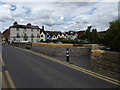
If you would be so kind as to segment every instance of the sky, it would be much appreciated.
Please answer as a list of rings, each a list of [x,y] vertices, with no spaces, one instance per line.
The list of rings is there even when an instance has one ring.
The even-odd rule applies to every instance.
[[[56,1],[58,2],[54,1],[50,2],[46,1],[43,2],[34,0],[26,1],[28,0],[19,0],[15,1],[5,0],[0,0],[0,31],[4,32],[3,31],[13,24],[14,21],[17,21],[19,25],[20,24],[25,24],[30,23],[33,25],[37,25],[41,28],[43,24],[45,26],[45,30],[54,31],[61,31],[63,32],[72,30],[75,31],[80,31],[85,30],[88,26],[92,26],[92,28],[96,28],[98,32],[99,31],[103,31],[107,30],[108,27],[109,29],[109,22],[113,21],[118,19],[118,0],[113,0],[105,1],[107,2],[100,0],[99,2],[98,0],[96,1],[85,0],[84,2],[79,0],[74,2],[72,1],[65,1],[67,2],[61,1],[62,2]]]

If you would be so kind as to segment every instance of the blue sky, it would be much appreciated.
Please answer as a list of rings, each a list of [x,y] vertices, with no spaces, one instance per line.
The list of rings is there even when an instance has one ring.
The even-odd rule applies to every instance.
[[[17,9],[15,5],[11,5],[11,6],[10,10],[13,11],[15,11]]]
[[[89,15],[93,14],[93,12],[98,8],[92,8],[92,9],[82,14],[88,14]]]
[[[90,25],[94,27],[92,28],[97,28],[98,31],[102,31],[106,30],[109,26],[109,22],[110,22],[117,19],[118,15],[118,2],[44,2],[33,2],[35,1],[31,2],[8,2],[4,0],[2,0],[0,3],[0,22],[2,26],[0,28],[1,31],[3,31],[9,27],[15,21],[16,21],[20,24],[25,24],[30,23],[34,25],[38,25],[40,28],[43,24],[44,25],[46,30],[60,31],[64,31],[75,30],[73,31],[80,30],[84,30]]]

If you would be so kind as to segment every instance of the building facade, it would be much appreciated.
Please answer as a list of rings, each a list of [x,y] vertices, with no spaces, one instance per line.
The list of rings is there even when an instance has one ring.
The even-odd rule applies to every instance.
[[[51,41],[59,39],[61,36],[60,37],[61,32],[59,31],[45,31],[46,37],[46,41]]]
[[[40,28],[40,42],[46,41],[46,37],[44,29],[44,27],[43,25],[41,30]]]
[[[12,26],[8,27],[10,28],[8,29],[3,32],[4,37],[11,42],[13,41],[16,42],[26,41],[31,42],[38,42],[51,41],[60,39],[67,40],[77,40],[78,38],[79,37],[80,37],[85,34],[85,31],[76,31],[78,32],[74,31],[71,31],[62,33],[61,31],[44,31],[44,26],[41,27],[43,28],[39,28],[39,26],[36,26],[32,25],[29,23],[26,25],[21,25],[16,22],[14,22]]]
[[[2,40],[7,42],[11,39],[9,38],[10,36],[10,31],[11,30],[7,29],[2,33]]]
[[[10,31],[10,42],[14,41],[18,42],[23,41],[35,42],[39,42],[40,40],[40,28],[37,26],[32,25],[29,23],[26,25],[20,25],[16,22],[14,22],[12,27],[11,25],[9,29]]]

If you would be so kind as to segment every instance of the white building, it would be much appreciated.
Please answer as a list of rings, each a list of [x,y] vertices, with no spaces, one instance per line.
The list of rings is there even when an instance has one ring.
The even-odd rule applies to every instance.
[[[41,32],[40,35],[40,39],[41,43],[42,41],[46,41],[46,36],[44,32]]]
[[[57,38],[58,40],[57,35],[52,35],[51,40],[57,40]]]
[[[40,28],[40,39],[41,43],[42,41],[46,41],[46,37],[44,29],[44,27],[43,25],[41,30]]]
[[[73,31],[68,31],[70,32],[66,32],[66,38],[70,40],[74,40],[77,39],[78,35],[77,32]]]
[[[19,41],[17,42],[22,41],[36,42],[38,42],[40,41],[40,30],[39,26],[36,26],[32,25],[29,23],[26,25],[20,25],[16,22],[14,22],[12,27],[11,25],[9,29],[10,29],[10,42],[15,41]]]

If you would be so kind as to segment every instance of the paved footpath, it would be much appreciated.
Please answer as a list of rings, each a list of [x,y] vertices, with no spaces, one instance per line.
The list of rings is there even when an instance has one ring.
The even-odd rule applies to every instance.
[[[97,70],[91,67],[91,63],[90,56],[86,55],[81,55],[83,56],[69,56],[70,62],[73,62],[71,63],[77,66],[81,67],[88,70],[101,74],[112,78],[119,79],[120,81],[120,77],[116,76],[118,75],[113,75],[106,72],[100,71]],[[48,56],[58,59],[62,61],[66,61],[66,56],[58,56],[48,55]]]
[[[25,50],[13,47],[14,46],[3,46],[2,49],[2,57],[4,65],[3,66],[3,73],[7,87],[18,88],[118,88],[120,85],[118,80],[102,75],[83,68],[77,66],[73,64],[70,64],[60,60],[44,55],[29,51],[30,50]]]

